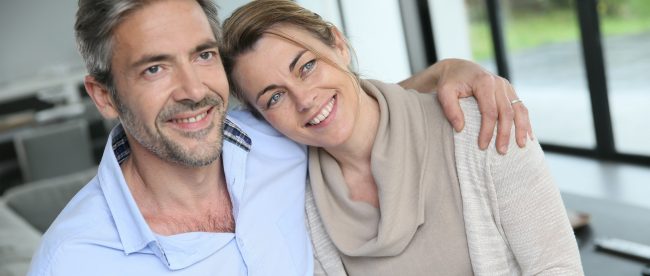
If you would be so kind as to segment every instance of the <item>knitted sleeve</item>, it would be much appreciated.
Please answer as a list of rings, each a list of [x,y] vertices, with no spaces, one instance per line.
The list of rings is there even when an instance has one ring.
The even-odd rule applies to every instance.
[[[477,144],[480,125],[480,114],[475,99],[462,99],[461,103],[466,119],[465,129],[454,137],[459,179],[463,201],[463,210],[472,262],[476,275],[487,274],[510,275],[514,274],[531,275],[583,275],[579,253],[574,235],[569,223],[559,191],[554,183],[544,159],[544,155],[538,142],[529,140],[525,148],[518,148],[512,130],[510,144],[507,155],[498,155],[493,140],[487,150],[481,152]]]
[[[347,275],[343,266],[343,263],[337,250],[327,234],[315,204],[311,188],[307,180],[305,202],[306,222],[307,228],[309,230],[312,242],[314,255],[314,276],[343,276]]]

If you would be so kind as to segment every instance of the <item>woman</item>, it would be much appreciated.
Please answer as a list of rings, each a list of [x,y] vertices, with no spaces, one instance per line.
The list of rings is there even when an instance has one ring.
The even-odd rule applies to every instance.
[[[332,25],[289,0],[252,1],[239,9],[224,23],[224,55],[233,93],[282,133],[293,140],[310,146],[309,171],[313,199],[308,199],[307,208],[317,264],[325,274],[378,275],[499,275],[524,274],[582,275],[577,247],[558,191],[551,180],[538,143],[530,143],[523,150],[512,146],[507,156],[497,155],[493,143],[487,151],[479,151],[474,142],[478,134],[480,116],[474,99],[462,100],[467,125],[462,133],[454,133],[434,97],[402,89],[396,85],[360,79],[348,69],[352,56],[342,34]]]

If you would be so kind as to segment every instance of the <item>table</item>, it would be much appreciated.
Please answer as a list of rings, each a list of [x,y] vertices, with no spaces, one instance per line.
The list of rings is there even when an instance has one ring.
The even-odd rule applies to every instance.
[[[596,238],[613,237],[650,245],[650,209],[630,205],[605,199],[598,199],[565,193],[561,194],[568,209],[586,212],[591,215],[590,225],[575,232],[577,238],[585,274],[589,276],[606,276],[641,275],[641,270],[646,266],[644,262],[596,250],[594,242]]]

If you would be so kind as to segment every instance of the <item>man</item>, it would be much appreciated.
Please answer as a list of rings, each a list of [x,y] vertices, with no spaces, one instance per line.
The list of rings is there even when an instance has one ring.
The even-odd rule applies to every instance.
[[[219,31],[216,9],[210,0],[112,1],[80,0],[75,29],[79,48],[90,72],[84,81],[86,90],[104,117],[120,119],[121,124],[111,132],[96,176],[69,203],[46,233],[32,263],[29,275],[311,275],[313,271],[312,249],[304,221],[304,182],[306,178],[306,157],[304,148],[284,138],[267,125],[242,112],[226,116],[229,87],[218,53]]]

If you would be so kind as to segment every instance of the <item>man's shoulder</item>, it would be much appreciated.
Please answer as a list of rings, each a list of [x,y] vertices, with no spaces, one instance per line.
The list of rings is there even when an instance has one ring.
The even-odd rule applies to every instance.
[[[93,256],[97,250],[102,251],[108,248],[119,248],[121,245],[109,210],[96,178],[82,188],[71,200],[61,212],[43,236],[39,248],[33,257],[30,275],[41,275],[33,272],[45,269],[49,271],[51,266],[80,261],[86,256]]]
[[[104,241],[96,237],[89,237],[86,235],[87,231],[79,231],[56,241],[50,239],[48,244],[44,236],[44,242],[35,254],[32,259],[28,275],[115,275],[106,270],[114,270],[119,266],[114,260],[119,259],[125,256],[124,251],[119,248],[114,242],[106,242],[109,238],[105,236]],[[93,228],[97,229],[100,228],[89,224],[88,228]]]
[[[253,115],[249,111],[242,107],[236,107],[230,110],[229,110],[227,118],[229,121],[243,130],[248,134],[249,133],[255,136],[263,135],[274,136],[284,136],[276,130],[269,124],[265,120],[258,118]]]
[[[61,212],[48,230],[47,232],[58,230],[60,228],[76,228],[77,225],[82,224],[89,224],[92,222],[99,222],[110,219],[110,213],[106,203],[106,199],[99,184],[99,179],[96,177],[90,181],[72,198]],[[73,229],[64,229],[68,231]]]
[[[305,158],[306,154],[306,147],[291,140],[276,130],[272,126],[262,119],[257,118],[248,111],[241,108],[236,108],[228,112],[228,118],[230,122],[238,127],[250,138],[254,154],[259,154],[275,156],[282,156],[285,158],[291,156],[296,157]]]

